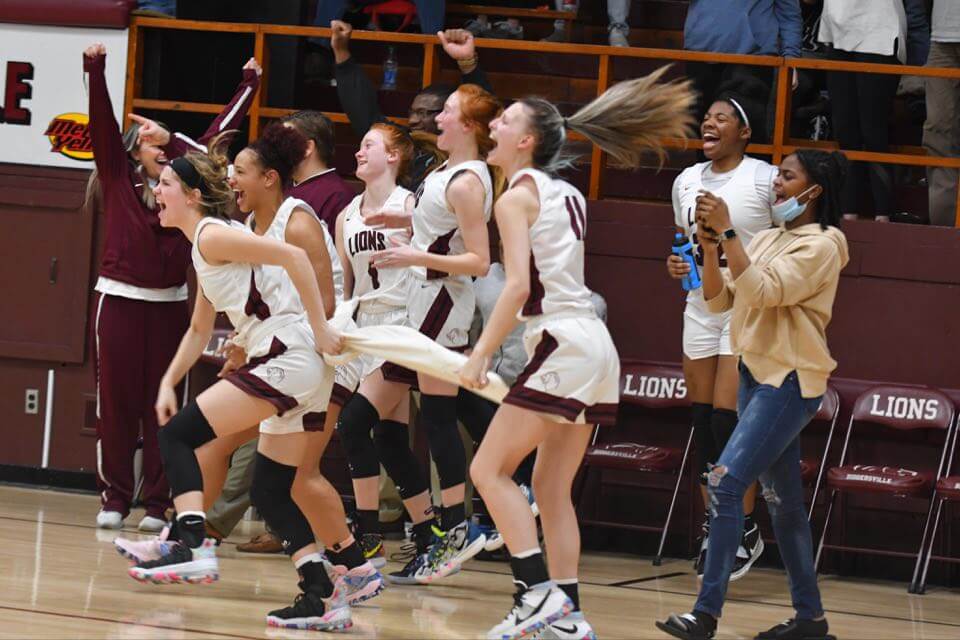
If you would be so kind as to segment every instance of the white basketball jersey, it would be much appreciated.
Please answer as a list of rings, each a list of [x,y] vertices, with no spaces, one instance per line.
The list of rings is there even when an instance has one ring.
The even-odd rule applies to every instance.
[[[223,265],[211,265],[205,261],[198,248],[197,241],[203,228],[212,224],[231,227],[245,233],[252,233],[250,229],[239,223],[205,216],[197,225],[193,241],[192,260],[202,294],[208,299],[216,311],[225,313],[237,332],[236,343],[246,346],[248,351],[255,346],[268,330],[305,319],[303,305],[293,283],[282,267],[241,263],[230,263]]]
[[[745,156],[728,181],[722,186],[711,191],[726,202],[732,223],[744,247],[747,247],[756,234],[772,227],[769,185],[776,173],[776,168],[763,161]],[[674,209],[676,226],[682,229],[693,244],[698,264],[702,265],[702,253],[698,244],[696,214],[696,199],[704,188],[703,173],[712,163],[702,162],[687,168],[676,179],[674,187],[675,196]],[[690,292],[688,298],[702,299],[702,288]],[[726,262],[721,253],[721,265],[725,266]]]
[[[413,234],[411,246],[418,250],[441,255],[458,255],[464,253],[465,247],[458,225],[456,214],[449,209],[446,196],[447,188],[452,179],[467,170],[478,176],[484,188],[484,221],[488,222],[492,213],[493,201],[493,188],[489,169],[482,160],[464,162],[452,167],[445,164],[427,176],[417,193],[416,205],[413,217]],[[452,277],[445,273],[429,271],[423,267],[413,267],[413,274],[420,279],[436,279]],[[458,279],[469,280],[464,276],[457,276]]]
[[[324,221],[319,219],[310,205],[304,201],[293,197],[287,197],[278,209],[274,218],[267,230],[263,233],[263,237],[269,237],[280,242],[286,242],[286,229],[293,211],[298,208],[306,210],[318,220],[322,229],[326,248],[330,258],[335,297],[338,303],[343,301],[343,271],[333,238]],[[255,219],[252,213],[245,221],[252,231]],[[282,269],[282,267],[265,265],[269,269]]]
[[[595,315],[590,292],[585,284],[584,267],[585,258],[586,204],[584,197],[575,187],[565,181],[554,178],[539,170],[525,169],[517,173],[510,182],[511,187],[526,175],[534,180],[538,192],[540,207],[539,215],[529,230],[531,251],[530,270],[530,294],[519,315],[521,320],[562,312],[582,313]]]
[[[375,228],[366,224],[361,211],[363,194],[354,198],[341,215],[345,217],[342,226],[344,247],[348,256],[354,277],[353,298],[360,298],[360,310],[365,313],[389,307],[406,307],[411,273],[409,268],[373,269],[370,260],[373,253],[392,247],[391,238],[406,238],[407,231],[403,229]],[[384,210],[404,210],[407,199],[413,193],[398,185],[390,194],[383,206]]]

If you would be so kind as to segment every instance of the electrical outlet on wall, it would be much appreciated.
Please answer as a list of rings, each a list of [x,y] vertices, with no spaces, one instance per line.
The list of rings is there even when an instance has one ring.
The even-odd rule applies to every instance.
[[[39,389],[27,389],[25,393],[25,402],[24,409],[26,414],[35,415],[39,413]]]

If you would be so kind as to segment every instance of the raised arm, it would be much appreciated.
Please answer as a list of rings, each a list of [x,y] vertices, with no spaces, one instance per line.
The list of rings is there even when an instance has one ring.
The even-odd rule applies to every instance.
[[[479,65],[479,57],[476,51],[474,34],[465,29],[448,29],[437,34],[444,50],[457,64],[461,72],[461,83],[478,85],[489,93],[494,94],[493,88]]]
[[[507,191],[496,203],[495,212],[498,227],[503,245],[503,260],[506,273],[506,283],[466,365],[460,372],[461,384],[467,388],[480,388],[487,384],[486,373],[490,366],[492,354],[497,350],[518,323],[517,315],[530,294],[530,261],[529,222],[539,211],[539,199],[528,189],[521,185]]]
[[[198,248],[208,261],[216,263],[237,262],[283,266],[299,294],[315,336],[317,350],[324,353],[338,353],[341,348],[342,337],[327,323],[321,294],[314,268],[306,251],[300,247],[222,226],[209,225],[198,238]]]
[[[101,180],[126,179],[128,172],[128,164],[127,157],[118,123],[114,115],[111,99],[106,84],[105,74],[106,48],[102,43],[95,43],[85,50],[83,58],[83,69],[88,74],[89,126],[96,167]]]
[[[240,128],[255,97],[260,84],[262,69],[255,58],[250,58],[243,68],[241,81],[230,101],[201,136],[195,140],[182,133],[175,133],[169,136],[167,142],[163,145],[164,151],[169,159],[179,157],[191,150],[206,152],[206,145],[216,136],[223,132]]]
[[[352,33],[352,26],[336,19],[330,24],[332,31],[331,44],[336,62],[335,73],[337,84],[337,91],[341,105],[349,120],[351,127],[358,137],[364,136],[374,123],[387,121],[378,105],[376,89],[363,70],[352,58],[349,48],[350,37]]]

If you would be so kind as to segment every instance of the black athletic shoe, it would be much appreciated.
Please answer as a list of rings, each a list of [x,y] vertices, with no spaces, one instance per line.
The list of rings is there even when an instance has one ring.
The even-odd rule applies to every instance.
[[[755,640],[836,640],[835,636],[828,634],[828,624],[825,619],[816,621],[812,620],[799,620],[795,618],[791,618],[755,636]]]
[[[764,548],[764,543],[762,539],[758,525],[755,522],[749,530],[744,531],[741,543],[738,549],[733,569],[730,576],[730,582],[736,581],[746,575],[750,569],[763,552]]]
[[[714,637],[717,625],[716,619],[706,613],[696,612],[681,614],[670,614],[667,620],[663,622],[657,621],[655,626],[671,636],[685,640],[709,640]]]
[[[369,561],[376,568],[382,568],[386,563],[386,558],[382,534],[373,533],[371,534],[364,534],[360,536],[358,541],[365,560]]]
[[[298,594],[293,605],[272,611],[266,617],[267,626],[297,629],[323,631],[336,631],[348,629],[352,626],[351,611],[343,599],[334,594],[326,600],[314,591],[306,591]]]

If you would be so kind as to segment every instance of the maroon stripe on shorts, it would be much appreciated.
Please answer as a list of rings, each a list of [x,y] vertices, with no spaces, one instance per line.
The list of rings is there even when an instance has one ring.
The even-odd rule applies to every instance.
[[[559,346],[558,342],[548,331],[544,330],[541,333],[541,339],[535,349],[532,357],[524,369],[519,375],[516,380],[513,388],[523,386],[529,378],[539,370],[547,359]]]
[[[531,252],[530,259],[530,289],[529,294],[522,311],[523,315],[529,317],[543,314],[542,303],[545,296],[545,292],[543,284],[541,280],[539,271],[536,265],[534,256]]]
[[[350,399],[353,394],[353,392],[338,383],[334,383],[331,394],[330,403],[340,407],[344,407]]]
[[[250,286],[248,297],[244,310],[247,316],[255,316],[261,320],[265,320],[270,317],[271,313],[268,305],[263,301],[262,296],[257,287],[254,275],[254,271],[251,267]]]
[[[439,237],[428,247],[427,252],[436,255],[449,255],[450,249],[450,242],[457,229],[457,227],[449,232]],[[427,269],[426,276],[428,280],[442,279],[449,276],[449,273]]]
[[[309,412],[304,415],[302,420],[304,431],[309,432],[322,432],[324,429],[326,418],[326,412]]]
[[[386,381],[401,384],[407,385],[414,389],[418,388],[418,380],[416,372],[391,362],[385,362],[381,367],[381,373]]]
[[[577,418],[585,408],[586,404],[574,399],[564,398],[523,386],[518,383],[513,386],[503,400],[503,404],[510,404],[534,411],[560,416],[571,422],[575,422]]]
[[[419,329],[420,332],[433,340],[437,339],[453,308],[453,301],[445,286],[441,286],[436,298],[427,313]]]
[[[226,375],[224,379],[250,395],[266,400],[275,406],[278,411],[278,416],[282,416],[287,411],[297,406],[296,399],[281,392],[256,375],[252,373],[253,369],[268,362],[287,351],[287,346],[274,336],[269,352],[261,356],[253,357],[242,367]]]
[[[586,408],[585,418],[589,424],[612,425],[616,423],[618,412],[618,403],[599,403]]]

